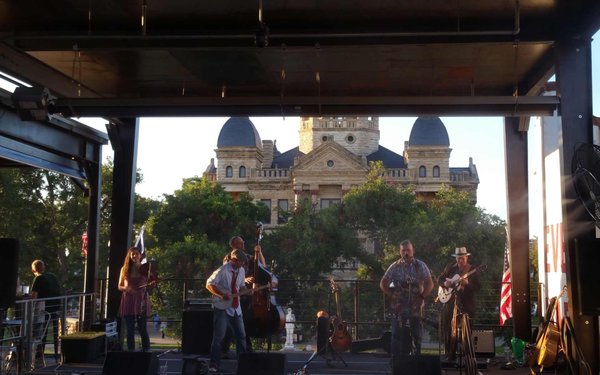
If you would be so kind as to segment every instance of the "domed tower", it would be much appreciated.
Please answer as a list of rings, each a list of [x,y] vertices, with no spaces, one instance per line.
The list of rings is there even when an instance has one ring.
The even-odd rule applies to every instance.
[[[254,125],[248,117],[232,117],[226,121],[221,130],[218,137],[216,153],[217,159],[217,178],[228,191],[247,191],[246,182],[251,175],[252,171],[260,168],[263,160],[262,142],[258,133]],[[234,187],[238,184],[238,189]]]
[[[438,117],[419,117],[413,125],[410,135],[409,140],[405,145],[404,155],[407,162],[410,175],[414,177],[418,184],[428,183],[439,184],[448,182],[450,178],[449,167],[449,161],[451,150],[448,134],[444,124]]]
[[[366,156],[375,152],[378,150],[380,135],[378,117],[302,117],[300,122],[299,137],[300,140],[299,149],[302,153],[307,154],[326,141],[334,141],[341,145],[353,153],[360,156]]]

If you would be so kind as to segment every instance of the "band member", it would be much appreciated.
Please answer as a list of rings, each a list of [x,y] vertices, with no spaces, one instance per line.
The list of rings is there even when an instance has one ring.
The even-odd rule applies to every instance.
[[[478,272],[474,272],[475,268],[469,263],[469,258],[470,254],[465,247],[458,247],[452,255],[456,261],[448,264],[437,280],[441,289],[451,297],[443,304],[442,311],[442,318],[443,336],[445,347],[445,352],[448,360],[455,361],[456,341],[452,331],[452,322],[454,307],[456,303],[458,313],[467,314],[471,320],[474,318],[476,310],[476,294],[480,289],[480,280]]]
[[[150,313],[150,306],[146,286],[148,283],[148,278],[147,271],[142,270],[141,257],[140,249],[132,247],[128,249],[120,274],[118,288],[122,293],[118,316],[124,318],[127,332],[127,346],[129,351],[135,351],[135,327],[136,325],[142,341],[142,351],[150,351],[150,342],[146,324],[147,318]]]
[[[429,268],[424,262],[415,258],[413,245],[408,239],[401,243],[399,248],[400,258],[389,266],[380,282],[380,289],[387,295],[391,297],[394,316],[391,323],[392,340],[391,347],[392,357],[410,353],[411,349],[406,347],[405,333],[408,327],[412,340],[413,354],[420,354],[422,337],[423,324],[422,320],[424,301],[433,289],[433,282]]]
[[[246,291],[245,280],[245,271],[243,266],[247,259],[245,254],[242,250],[234,249],[229,255],[229,261],[213,272],[206,282],[206,288],[217,298],[213,303],[213,337],[212,339],[209,372],[217,372],[220,364],[222,345],[228,326],[232,328],[236,342],[236,351],[238,356],[242,353],[246,352],[246,337],[241,307],[239,299],[235,294]]]
[[[249,262],[251,262],[256,254],[258,254],[258,261],[260,265],[265,266],[266,262],[260,245],[256,244],[254,254],[249,254],[245,252],[245,242],[241,236],[235,236],[230,239],[229,243],[231,251],[236,250],[243,251],[246,256],[247,260],[243,265],[246,274],[245,283],[247,288],[251,288],[254,282],[254,278],[251,273],[248,266]],[[227,356],[231,342],[232,333],[229,333],[223,342],[222,349],[223,355]],[[242,307],[242,311],[246,310],[252,297],[245,295],[240,297],[240,302]],[[252,352],[252,343],[250,335],[246,335],[246,349],[248,352]],[[226,264],[230,259],[230,252],[223,258],[223,263]],[[245,332],[249,332],[247,328]]]

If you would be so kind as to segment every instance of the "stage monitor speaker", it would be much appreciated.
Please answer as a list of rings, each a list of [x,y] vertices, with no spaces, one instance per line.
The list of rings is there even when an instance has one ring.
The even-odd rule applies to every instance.
[[[150,352],[127,352],[115,351],[113,352],[107,352],[102,371],[103,375],[158,375],[159,361],[156,353]]]
[[[284,353],[244,353],[239,356],[236,375],[286,375],[286,357]]]
[[[472,330],[472,341],[476,357],[495,357],[495,348],[494,335],[492,330]]]
[[[442,374],[440,357],[432,355],[403,355],[401,356],[393,357],[393,375],[415,374],[424,375],[440,375]]]
[[[578,294],[576,300],[578,301],[579,313],[585,315],[600,315],[600,293],[598,293],[598,285],[600,285],[600,273],[598,270],[598,264],[600,264],[600,240],[592,238],[581,239],[577,238],[575,241],[575,247],[576,281],[578,285]]]
[[[213,313],[212,308],[201,308],[197,309],[193,308],[189,308],[183,311],[182,322],[182,354],[210,354],[212,338],[213,324]]]
[[[19,243],[17,239],[11,238],[0,238],[0,309],[6,309],[15,304],[18,272],[18,263]]]

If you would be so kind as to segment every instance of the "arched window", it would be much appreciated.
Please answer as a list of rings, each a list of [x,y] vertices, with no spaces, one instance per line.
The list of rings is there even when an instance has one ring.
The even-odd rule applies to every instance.
[[[433,177],[438,177],[439,179],[440,175],[440,170],[439,166],[434,166],[433,169],[432,174],[433,172]]]
[[[426,167],[424,166],[420,166],[419,169],[419,177],[426,177]]]
[[[245,177],[246,177],[246,170],[245,166],[240,166],[239,171],[239,176],[240,178]]]
[[[231,166],[227,166],[226,169],[225,177],[229,178],[233,177],[233,168]]]

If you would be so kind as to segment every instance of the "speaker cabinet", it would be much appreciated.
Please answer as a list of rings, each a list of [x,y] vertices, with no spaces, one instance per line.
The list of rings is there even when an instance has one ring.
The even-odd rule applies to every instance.
[[[108,352],[105,359],[102,371],[103,375],[158,375],[159,361],[156,354],[151,352]]]
[[[475,355],[478,357],[495,357],[495,347],[493,331],[491,330],[472,330],[472,342],[474,347]]]
[[[0,309],[6,309],[15,304],[16,295],[18,268],[18,263],[19,243],[17,239],[11,238],[0,238]]]
[[[441,375],[441,362],[439,356],[425,355],[404,355],[402,356],[393,357],[393,375],[415,374],[424,375]]]
[[[320,353],[325,353],[330,335],[329,332],[329,319],[325,317],[318,317],[317,320],[317,351]]]
[[[210,354],[213,326],[213,313],[212,308],[189,308],[184,310],[182,318],[182,352],[184,355],[193,354]]]
[[[286,357],[284,353],[244,353],[239,356],[236,375],[286,375]]]
[[[578,302],[579,314],[600,316],[600,293],[598,293],[598,285],[600,285],[600,272],[598,272],[598,266],[600,263],[600,240],[591,238],[576,238],[575,243],[576,279],[578,286],[578,294],[574,300]]]

